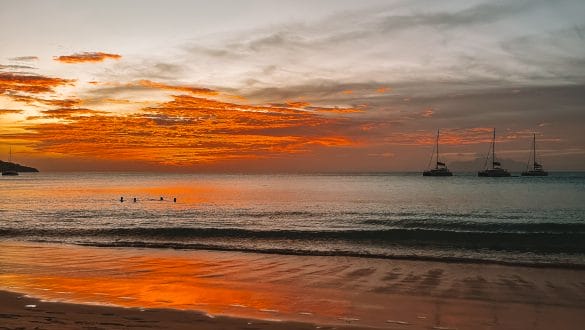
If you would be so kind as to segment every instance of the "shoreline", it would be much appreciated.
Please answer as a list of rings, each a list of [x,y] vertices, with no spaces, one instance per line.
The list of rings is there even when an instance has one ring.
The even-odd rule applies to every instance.
[[[521,267],[541,269],[552,269],[585,270],[585,264],[552,262],[548,263],[511,261],[454,257],[414,256],[408,255],[393,255],[353,253],[342,251],[329,252],[325,251],[301,251],[285,249],[257,250],[250,248],[233,248],[217,246],[190,244],[186,247],[185,244],[153,243],[120,242],[123,244],[91,242],[93,243],[73,243],[42,240],[19,241],[13,238],[1,238],[0,243],[5,242],[41,244],[59,244],[92,248],[131,249],[144,249],[163,250],[168,249],[176,251],[194,252],[201,251],[213,251],[231,253],[248,253],[274,255],[308,257],[339,257],[403,261],[422,262],[431,262],[451,264],[488,265],[515,267]]]
[[[252,253],[259,254],[310,257],[343,257],[386,260],[431,262],[453,264],[464,264],[493,265],[515,267],[554,269],[585,270],[585,264],[565,263],[542,263],[534,262],[504,261],[488,259],[480,259],[453,257],[444,257],[422,256],[400,255],[367,254],[353,253],[341,251],[330,252],[324,251],[299,251],[282,249],[266,250],[258,250],[243,248],[215,247],[207,245],[187,247],[180,245],[173,246],[172,244],[164,243],[159,244],[155,243],[151,244],[131,244],[123,245],[92,243],[88,244],[82,243],[62,243],[87,247],[109,248],[164,249],[170,249],[178,251],[208,251]],[[57,242],[37,241],[31,241],[42,243],[54,244]]]
[[[197,329],[206,330],[227,329],[225,330],[254,329],[264,330],[273,329],[297,329],[301,330],[318,328],[323,329],[346,329],[350,330],[371,329],[355,326],[336,325],[332,326],[288,321],[272,321],[266,320],[237,318],[219,315],[215,316],[209,316],[202,312],[167,309],[158,309],[126,308],[118,306],[107,306],[44,301],[15,292],[0,290],[0,318],[2,325],[2,329],[53,329],[57,330],[90,329],[95,330],[139,328],[168,329],[193,329],[195,324]]]
[[[372,259],[349,257],[266,255],[246,252],[165,250],[136,248],[105,248],[43,243],[0,242],[0,289],[19,293],[7,293],[9,302],[0,302],[0,318],[9,320],[15,328],[21,323],[30,325],[39,319],[38,308],[56,308],[61,314],[45,315],[76,329],[81,327],[77,323],[84,314],[99,319],[92,327],[99,323],[137,325],[125,317],[139,317],[147,311],[156,311],[156,320],[166,328],[181,329],[185,324],[163,323],[186,319],[209,326],[201,329],[288,329],[313,329],[318,326],[353,329],[541,329],[553,327],[573,330],[585,322],[585,272],[581,270],[424,261]],[[38,298],[16,298],[24,294]],[[102,314],[111,314],[105,321]],[[102,313],[105,307],[111,311]],[[28,309],[29,304],[38,306]]]

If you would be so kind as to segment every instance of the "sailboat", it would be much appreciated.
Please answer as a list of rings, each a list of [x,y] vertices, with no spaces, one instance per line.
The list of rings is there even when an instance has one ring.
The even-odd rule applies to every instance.
[[[430,169],[423,172],[423,176],[453,176],[452,172],[448,169],[445,163],[439,161],[439,135],[440,133],[438,129],[437,131],[436,144],[435,150],[436,148],[436,160],[435,167]],[[431,159],[432,161],[432,157],[431,155]]]
[[[486,158],[486,162],[484,170],[478,172],[478,177],[510,177],[511,175],[507,170],[501,167],[501,163],[498,161],[496,161],[495,151],[496,131],[494,127],[493,133],[493,137],[491,146],[492,156],[492,164],[491,168],[488,168],[487,164],[489,157],[489,152]]]
[[[4,176],[15,176],[19,175],[17,171],[13,169],[7,169],[3,171],[2,171],[1,175]],[[12,151],[10,146],[9,159],[9,163],[13,164],[12,163]]]
[[[532,152],[529,158],[526,170],[521,173],[522,176],[548,176],[548,172],[544,170],[542,165],[536,161],[536,144],[535,133],[533,136],[533,147]],[[532,159],[532,169],[530,169],[530,162]]]

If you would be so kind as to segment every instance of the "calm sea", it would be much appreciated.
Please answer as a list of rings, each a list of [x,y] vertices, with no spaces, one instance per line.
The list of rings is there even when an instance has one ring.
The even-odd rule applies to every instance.
[[[585,267],[585,173],[555,173],[545,178],[479,178],[472,175],[462,175],[449,178],[428,178],[417,174],[305,175],[216,175],[85,173],[63,174],[38,173],[0,178],[0,240],[59,242],[95,246],[229,250],[312,255],[331,255],[523,264]]]

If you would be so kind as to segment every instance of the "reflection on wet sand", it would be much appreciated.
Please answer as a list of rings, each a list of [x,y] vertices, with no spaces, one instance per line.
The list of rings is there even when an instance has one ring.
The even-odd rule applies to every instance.
[[[48,300],[148,308],[169,308],[260,319],[293,320],[320,323],[337,323],[384,328],[401,328],[408,326],[444,328],[503,329],[521,328],[529,320],[537,326],[528,328],[538,329],[561,322],[567,330],[585,321],[585,283],[582,270],[544,269],[471,264],[459,264],[336,257],[309,257],[227,252],[99,248],[33,243],[19,243],[6,241],[0,243],[0,289],[22,292]]]
[[[180,253],[164,251],[103,249],[52,245],[17,245],[3,244],[1,262],[5,269],[0,276],[2,286],[11,290],[22,291],[48,300],[150,308],[169,308],[199,310],[214,314],[225,314],[269,319],[288,318],[295,314],[310,310],[312,314],[334,319],[347,311],[347,302],[339,299],[339,293],[327,290],[312,294],[312,290],[297,292],[295,287],[282,284],[270,284],[270,278],[263,277],[278,262],[265,262],[261,256],[246,257],[225,253]],[[255,269],[254,263],[262,265]]]

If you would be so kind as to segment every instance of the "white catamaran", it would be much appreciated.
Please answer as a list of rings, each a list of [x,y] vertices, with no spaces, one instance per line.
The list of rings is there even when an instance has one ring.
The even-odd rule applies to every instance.
[[[522,176],[548,176],[548,172],[543,170],[543,166],[539,163],[537,162],[536,157],[536,141],[535,134],[534,133],[533,138],[533,147],[527,165],[526,170],[521,173]],[[532,160],[532,168],[530,168],[530,163]]]
[[[453,176],[452,172],[448,169],[445,163],[439,161],[439,138],[440,132],[441,131],[437,130],[436,144],[435,148],[436,152],[436,158],[435,167],[427,170],[423,172],[423,176]],[[430,160],[429,165],[432,160],[432,155]]]
[[[495,147],[496,138],[495,131],[494,127],[493,133],[493,137],[492,142],[490,148],[492,157],[491,168],[488,168],[489,151],[486,159],[485,166],[484,170],[478,172],[478,177],[510,177],[511,175],[507,170],[501,167],[501,163],[496,160]]]

